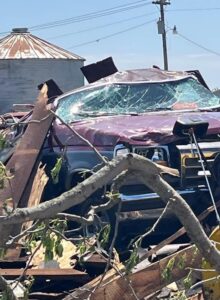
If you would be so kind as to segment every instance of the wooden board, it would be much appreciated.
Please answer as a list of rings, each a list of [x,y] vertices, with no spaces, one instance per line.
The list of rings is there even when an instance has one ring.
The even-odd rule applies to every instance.
[[[159,290],[163,287],[174,281],[178,280],[186,276],[189,271],[185,267],[198,267],[201,262],[201,257],[194,246],[189,247],[150,265],[142,270],[128,276],[127,278],[130,282],[137,296],[141,299]],[[113,300],[117,299],[124,300],[131,300],[135,299],[129,286],[126,280],[118,275],[115,271],[111,270],[106,275],[100,287],[95,292],[91,294],[91,300]],[[92,281],[65,298],[65,300],[70,300],[75,297],[79,297],[79,299],[86,299],[90,294],[87,290],[93,290],[99,282],[101,277],[99,277]],[[168,264],[172,259],[175,262],[172,269],[171,268],[169,278],[163,277],[163,271],[167,268]],[[122,266],[119,267],[122,271]],[[179,266],[181,262],[182,267]]]
[[[202,292],[200,293],[199,293],[191,297],[187,298],[187,300],[205,300],[205,299]]]
[[[40,164],[36,172],[32,186],[29,198],[27,205],[28,207],[32,207],[36,206],[40,203],[43,192],[46,185],[49,179],[45,172],[45,166],[43,166]],[[28,228],[32,225],[33,221],[31,221],[26,223],[25,223],[22,229],[24,230]]]

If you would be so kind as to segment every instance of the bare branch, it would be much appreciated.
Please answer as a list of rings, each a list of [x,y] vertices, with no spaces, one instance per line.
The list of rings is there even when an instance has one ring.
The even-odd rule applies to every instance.
[[[93,149],[93,150],[99,158],[104,164],[107,164],[108,162],[92,144],[86,139],[82,136],[67,123],[59,116],[53,111],[51,109],[50,111],[56,118],[60,120],[60,122],[66,126],[70,131],[84,142],[92,149]]]
[[[81,216],[65,213],[58,213],[57,216],[58,217],[66,219],[69,221],[77,222],[78,223],[82,225],[91,225],[94,221],[94,215],[91,214],[88,218],[86,218]]]
[[[201,286],[205,283],[215,281],[215,282],[220,279],[220,275],[216,275],[218,276],[214,276],[211,278],[205,279],[200,281],[196,283],[190,287],[190,290],[195,289]]]
[[[110,264],[111,266],[116,272],[126,283],[130,289],[133,295],[136,300],[140,300],[139,299],[133,287],[131,282],[127,276],[126,277],[122,270],[119,269],[116,264],[113,263],[115,262],[111,262]],[[98,252],[101,257],[107,262],[108,260],[99,250],[98,248],[97,250]]]
[[[7,246],[9,246],[16,242],[23,237],[27,235],[32,234],[34,229],[38,226],[40,221],[38,219],[31,227],[24,230],[19,234],[13,237],[10,237],[10,239],[7,243]],[[43,230],[42,228],[41,230]]]
[[[89,296],[88,295],[88,299],[90,299],[92,294],[94,294],[96,290],[100,287],[104,279],[111,264],[111,261],[115,243],[117,236],[118,232],[119,220],[119,214],[121,210],[122,204],[122,202],[118,200],[119,204],[117,209],[116,216],[114,232],[110,247],[108,252],[108,257],[105,269],[101,277],[99,282],[91,292]],[[119,188],[123,185],[124,182],[127,178],[129,173],[127,172],[129,171],[124,171],[116,177],[112,185],[112,189],[110,190],[113,192],[111,193],[119,196],[118,193]],[[136,296],[135,292],[134,295]],[[136,298],[137,300],[139,299],[137,298]]]
[[[35,123],[38,124],[39,124],[47,120],[51,115],[51,113],[47,113],[49,114],[43,118],[39,120],[36,120],[32,119],[26,122],[23,122],[19,120],[14,124],[10,125],[12,126],[19,125],[17,124],[22,124],[26,125]]]
[[[166,213],[168,209],[169,205],[170,202],[168,202],[162,212],[158,219],[156,221],[150,229],[151,230],[149,230],[138,238],[135,242],[136,246],[137,245],[145,238],[153,232],[154,232],[157,226]]]

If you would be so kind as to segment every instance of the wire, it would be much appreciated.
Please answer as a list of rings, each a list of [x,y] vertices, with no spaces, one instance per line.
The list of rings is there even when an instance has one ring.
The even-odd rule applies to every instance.
[[[202,45],[201,45],[198,43],[190,39],[184,35],[183,35],[178,32],[176,34],[178,35],[185,40],[191,43],[204,50],[215,55],[220,56],[220,53],[206,47]]]
[[[50,39],[54,39],[63,37],[67,37],[71,35],[73,35],[90,31],[95,30],[101,28],[105,28],[114,25],[123,23],[128,21],[137,19],[145,17],[156,14],[158,13],[150,13],[148,14],[144,14],[130,18],[129,18],[115,22],[109,23],[103,25],[97,26],[90,28],[85,29],[78,31],[73,32],[64,34],[51,37],[47,38]]]
[[[59,26],[62,26],[70,24],[77,22],[87,21],[92,19],[114,14],[121,12],[127,11],[133,9],[139,8],[143,6],[151,4],[151,2],[150,1],[146,2],[146,0],[140,0],[142,1],[138,1],[124,5],[122,5],[107,9],[94,12],[74,17],[56,21],[42,24],[30,27],[28,28],[32,30],[32,31],[37,30],[39,30],[51,28]]]
[[[178,31],[177,30],[175,34],[179,36],[185,40],[191,43],[192,44],[193,44],[202,49],[215,55],[220,56],[220,53],[211,49],[208,48],[194,41],[182,34]],[[168,26],[166,26],[167,30],[172,30],[174,29]]]
[[[71,46],[72,47],[68,47],[68,49],[76,48],[79,47],[94,43],[99,42],[102,40],[104,40],[120,34],[130,31],[143,26],[157,21],[157,19],[156,19],[146,22],[143,23],[135,26],[130,27],[124,30],[116,32],[112,34],[107,35],[103,37],[90,41],[83,43]]]
[[[101,17],[113,14],[122,12],[141,7],[145,5],[147,5],[151,4],[151,1],[143,0],[138,0],[140,1],[130,2],[126,4],[120,5],[106,9],[97,11],[90,13],[85,14],[74,17],[64,19],[46,23],[36,25],[27,27],[32,31],[36,31],[56,27],[66,25],[73,23],[85,21],[92,19]],[[0,35],[10,34],[12,32],[10,31],[3,31],[5,32],[0,32]]]
[[[165,11],[170,12],[176,12],[181,11],[179,12],[184,11],[182,12],[187,11],[194,11],[192,12],[199,11],[207,11],[216,10],[220,10],[220,7],[216,7],[214,8],[184,8],[180,9],[182,8],[178,9],[168,9]]]
[[[68,18],[51,22],[40,24],[34,26],[30,26],[28,27],[31,31],[35,31],[57,27],[71,24],[72,23],[80,22],[109,15],[118,13],[132,9],[134,9],[147,5],[151,4],[151,1],[144,0],[140,0],[138,1],[132,2],[122,5],[117,6],[110,8],[82,15],[76,17]],[[214,7],[212,8],[191,8],[169,9],[165,10],[168,12],[195,11],[203,11],[220,10],[220,7]],[[10,31],[3,31],[5,32],[0,32],[0,35],[4,35],[9,34],[12,32]],[[145,2],[147,3],[142,3]]]

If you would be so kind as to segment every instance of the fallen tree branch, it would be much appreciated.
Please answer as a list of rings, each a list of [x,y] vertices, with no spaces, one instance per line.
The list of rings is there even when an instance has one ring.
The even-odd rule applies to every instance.
[[[149,174],[155,174],[159,176],[164,171],[164,167],[155,164],[149,160],[135,154],[131,155],[118,157],[110,162],[108,164],[72,189],[53,199],[46,202],[40,204],[36,207],[17,209],[9,216],[0,216],[0,225],[6,225],[23,223],[29,221],[37,219],[45,219],[50,218],[63,211],[69,208],[77,205],[82,203],[98,189],[110,182],[119,174],[125,170],[130,169],[139,171],[139,169],[144,170]]]
[[[158,194],[165,203],[170,202],[170,209],[173,211],[185,228],[189,236],[198,248],[204,258],[205,258],[214,266],[216,270],[220,272],[220,253],[213,243],[209,239],[203,229],[195,215],[186,202],[161,176],[155,175],[150,176],[145,173],[147,172],[142,172],[142,176],[138,177],[146,184]]]
[[[131,170],[136,171],[143,183],[159,195],[162,200],[166,203],[170,202],[170,208],[176,215],[186,229],[188,234],[201,252],[202,256],[214,266],[220,273],[220,254],[218,250],[206,235],[198,220],[184,199],[161,177],[161,173],[164,172],[164,168],[143,157],[133,154],[129,154],[125,156],[118,157],[110,162],[90,177],[69,191],[56,198],[32,208],[17,209],[9,216],[2,216],[0,219],[0,225],[6,225],[26,222],[35,219],[42,219],[50,218],[58,213],[83,202],[93,193],[98,189],[110,182],[120,173],[125,170]],[[5,245],[1,243],[0,247],[4,247]],[[171,168],[169,172],[173,172]]]

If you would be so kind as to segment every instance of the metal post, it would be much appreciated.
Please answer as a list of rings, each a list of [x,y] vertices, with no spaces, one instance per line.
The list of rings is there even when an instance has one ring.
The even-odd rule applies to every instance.
[[[158,25],[160,22],[160,29],[158,26],[158,33],[161,34],[162,34],[163,52],[164,64],[164,70],[168,70],[168,56],[167,51],[166,34],[165,24],[164,11],[164,5],[167,5],[171,3],[165,0],[157,0],[159,1],[154,1],[151,3],[155,4],[159,4],[160,6],[160,17],[161,15]]]

